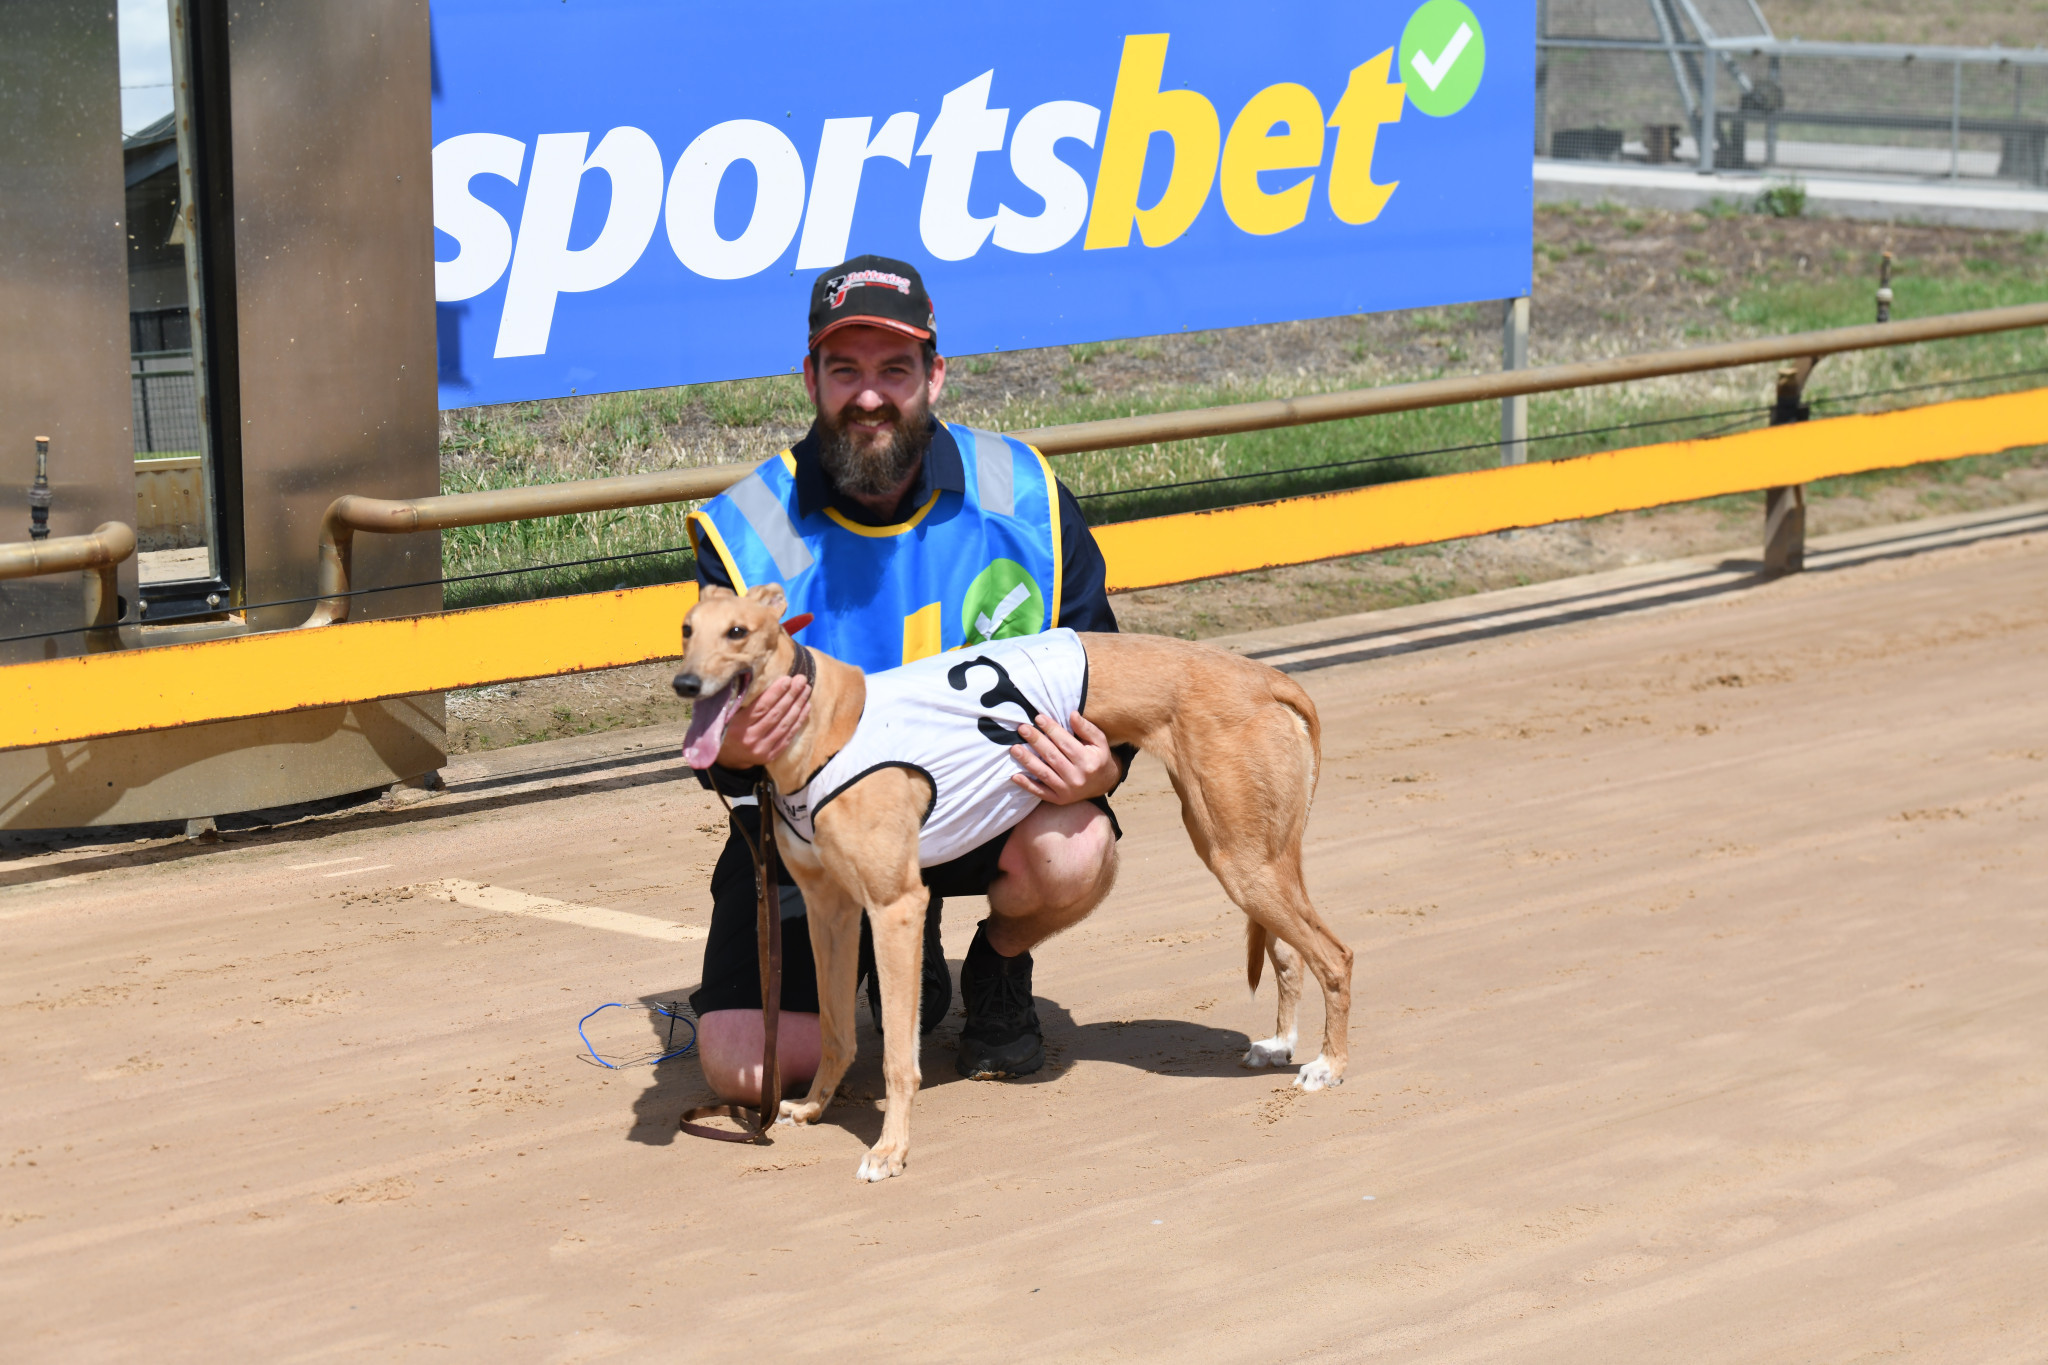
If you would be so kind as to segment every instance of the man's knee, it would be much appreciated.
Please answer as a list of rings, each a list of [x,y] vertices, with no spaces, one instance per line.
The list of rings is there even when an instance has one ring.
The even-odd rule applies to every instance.
[[[697,1020],[697,1054],[707,1083],[726,1102],[754,1105],[759,1103],[764,1036],[763,1013],[755,1008],[708,1011]],[[785,1094],[809,1083],[816,1074],[821,1054],[821,1032],[818,1014],[786,1011],[779,1013],[777,1057]]]
[[[998,864],[1003,875],[1005,899],[1013,904],[1002,908],[1013,913],[1076,904],[1092,905],[1113,882],[1118,856],[1113,822],[1101,808],[1086,802],[1063,806],[1040,804],[1019,824],[1006,844]]]

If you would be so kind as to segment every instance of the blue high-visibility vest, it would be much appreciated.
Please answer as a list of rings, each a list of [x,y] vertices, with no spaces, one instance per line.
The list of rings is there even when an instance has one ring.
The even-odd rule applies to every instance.
[[[808,645],[874,673],[965,645],[1037,633],[1057,625],[1061,601],[1061,528],[1056,483],[1042,456],[1034,448],[1007,436],[948,423],[963,458],[966,492],[937,491],[898,525],[862,526],[829,506],[804,517],[799,514],[793,453],[785,450],[686,519],[697,556],[716,555],[737,591],[778,582],[788,597],[790,614],[814,614],[800,638]]]

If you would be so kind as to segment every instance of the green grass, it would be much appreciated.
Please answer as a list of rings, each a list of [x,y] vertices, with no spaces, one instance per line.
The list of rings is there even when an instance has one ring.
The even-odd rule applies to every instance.
[[[685,548],[689,542],[682,519],[696,503],[533,520],[483,527],[461,528],[443,532],[444,572],[452,578],[467,574],[501,573],[497,576],[447,585],[445,603],[449,609],[509,601],[680,581],[694,575],[694,557]],[[622,554],[641,554],[645,556],[591,565],[544,569],[507,574],[500,572]],[[511,473],[490,482],[489,487],[525,486]],[[446,491],[471,491],[471,487],[449,486]]]
[[[1490,467],[1498,462],[1499,404],[1484,403],[1122,450],[1054,457],[1055,472],[1079,495],[1092,525]],[[799,381],[786,377],[609,395],[584,403],[550,402],[451,412],[443,418],[443,487],[450,492],[596,477],[647,467],[678,423],[703,420],[720,429],[801,428],[810,415]],[[1753,369],[1535,396],[1530,400],[1530,460],[1552,459],[1759,424],[1771,396],[1771,366]],[[683,505],[472,528],[444,533],[444,562],[453,576],[686,546]],[[1066,347],[1058,397],[971,414],[975,423],[1011,430],[1306,394],[1352,382],[1339,377],[1154,387],[1137,396],[1099,392],[1095,362],[1111,354],[1157,359],[1158,347],[1128,340]],[[1821,401],[1912,385],[2048,368],[2048,335],[2037,329],[1828,358],[1817,368],[1807,396]],[[1803,273],[1789,265],[1747,280],[1723,303],[1726,331],[1701,329],[1704,336],[1790,333],[1868,322],[1872,314],[1871,285],[1861,270]],[[1922,274],[1903,261],[1894,279],[1894,317],[1918,317],[2048,299],[2048,235],[2034,233],[2016,252],[1967,258],[1952,274]],[[449,586],[449,607],[679,580],[694,571],[683,551],[600,565],[526,572]],[[1877,410],[2040,385],[2037,375],[1998,383],[1820,402],[1818,415]],[[1465,360],[1450,335],[1468,331],[1481,316],[1470,306],[1415,314],[1413,332],[1439,336],[1446,364]],[[1844,492],[1914,475],[1886,472],[1830,482]],[[2011,456],[1954,463],[1953,478],[1994,470]],[[1720,284],[1719,274],[1695,260],[1680,275],[1698,285]],[[972,356],[958,362],[970,373],[988,373],[994,361]],[[1663,424],[1591,435],[1559,435],[1646,422]],[[668,464],[703,463],[686,450],[673,450]]]
[[[1807,198],[1803,185],[1795,179],[1789,183],[1771,186],[1760,193],[1755,202],[1755,212],[1773,217],[1800,217],[1804,215]]]
[[[649,452],[663,450],[669,428],[700,417],[721,428],[755,428],[767,423],[801,427],[810,417],[801,381],[793,375],[603,395],[585,403],[549,401],[453,411],[443,415],[442,491],[452,494],[625,474],[650,467]],[[449,608],[677,581],[695,573],[683,520],[694,502],[464,528],[442,533],[446,575],[500,574],[447,587]],[[508,573],[504,571],[617,555],[645,555],[602,564]],[[654,467],[712,462],[675,449]]]
[[[2034,328],[1826,358],[1817,368],[1806,392],[1811,400],[1838,399],[1848,395],[1970,377],[1984,377],[2048,367],[2048,333]],[[1907,263],[1894,272],[1894,318],[1914,318],[2040,301],[2048,297],[2048,243],[2037,234],[2026,240],[2018,263],[1986,257],[1969,257],[1959,273],[1937,276],[1916,273]],[[1818,279],[1804,276],[1769,280],[1737,297],[1728,308],[1731,321],[1759,333],[1794,332],[1870,321],[1871,293],[1868,280],[1837,275]],[[1819,403],[1817,415],[1877,411],[1964,396],[1975,396],[2043,385],[2048,376],[2036,375],[1964,388],[1884,395],[1848,403]]]
[[[442,492],[458,494],[629,473],[634,457],[699,399],[688,389],[670,389],[608,395],[582,407],[544,402],[445,413],[442,440]],[[443,533],[443,571],[451,578],[687,545],[683,521],[688,505],[671,505],[453,529]],[[687,552],[572,568],[547,569],[449,584],[444,598],[448,608],[673,581],[694,573],[693,558]]]
[[[778,376],[770,378],[700,386],[676,392],[700,394],[707,410],[714,421],[723,426],[751,426],[771,422],[800,424],[808,422],[811,411],[801,381],[793,376]]]
[[[1264,477],[1223,484],[1090,498],[1083,504],[1094,523],[1480,468],[1497,463],[1498,404],[1487,403],[1258,433],[1142,450],[1062,457],[1054,463],[1077,495],[1265,470]],[[1832,357],[1821,363],[1808,387],[1809,399],[1825,400],[1942,381],[2048,369],[2048,333],[2034,329]],[[1730,400],[1702,403],[1697,383],[1655,382],[1531,397],[1531,438],[1769,404],[1770,372],[1751,370],[1753,389]],[[2026,238],[2019,260],[1973,256],[1957,274],[1927,277],[1904,265],[1894,274],[1894,317],[1920,317],[2048,299],[2048,234]],[[1790,270],[1764,278],[1729,300],[1727,319],[1748,334],[1792,333],[1862,323],[1872,318],[1871,286],[1860,274],[1817,280]],[[1741,419],[1716,417],[1598,435],[1531,440],[1529,459],[1551,459],[1726,430]],[[2048,374],[1991,383],[1819,403],[1819,415],[1874,411],[2042,385]],[[1131,410],[1156,411],[1281,395],[1249,388],[1236,393],[1183,391]],[[1319,471],[1304,466],[1462,446],[1481,448]],[[1058,418],[1033,414],[1035,426],[1124,413],[1079,411]],[[1725,392],[1738,376],[1724,375],[1716,387]]]

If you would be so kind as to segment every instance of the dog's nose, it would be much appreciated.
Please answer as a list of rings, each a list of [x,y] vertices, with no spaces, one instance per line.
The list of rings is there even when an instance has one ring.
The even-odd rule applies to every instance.
[[[697,674],[685,672],[676,675],[673,681],[673,687],[678,696],[687,699],[697,698],[702,690],[702,680]]]

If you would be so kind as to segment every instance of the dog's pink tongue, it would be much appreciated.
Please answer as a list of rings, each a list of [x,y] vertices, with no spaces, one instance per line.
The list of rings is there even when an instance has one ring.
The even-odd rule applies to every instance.
[[[720,691],[695,700],[683,747],[684,760],[693,768],[702,769],[711,767],[716,761],[735,702],[735,680]]]

